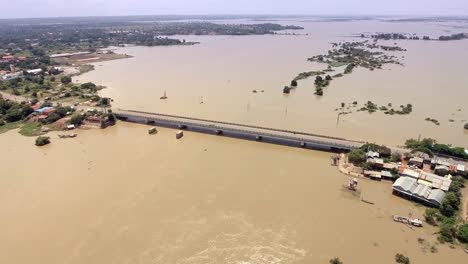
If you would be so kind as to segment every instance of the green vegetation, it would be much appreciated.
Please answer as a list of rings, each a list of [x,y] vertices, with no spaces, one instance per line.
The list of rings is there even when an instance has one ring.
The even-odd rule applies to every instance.
[[[468,159],[468,155],[462,147],[454,147],[450,145],[444,144],[439,144],[436,140],[429,138],[425,138],[419,141],[415,139],[409,139],[405,142],[405,146],[410,149],[414,151],[419,151],[427,153],[431,155],[437,154],[441,154],[455,157],[459,158]]]
[[[72,82],[72,78],[69,76],[62,76],[61,79],[61,83],[66,85],[67,84],[71,83]]]
[[[399,253],[395,255],[395,259],[396,263],[405,264],[410,264],[410,260],[409,257],[406,256],[402,254]]]
[[[425,221],[429,224],[435,226],[437,225],[437,221],[441,219],[441,216],[438,209],[432,208],[427,208],[424,214]]]
[[[40,136],[36,139],[35,144],[37,146],[42,146],[46,145],[50,143],[50,137]]]
[[[355,149],[351,151],[350,151],[348,155],[348,158],[349,162],[353,163],[354,165],[359,166],[366,162],[366,153],[361,149]]]
[[[435,226],[438,225],[440,230],[438,240],[442,243],[453,243],[457,237],[462,242],[464,242],[466,232],[468,231],[466,225],[459,225],[460,220],[457,216],[461,205],[461,190],[464,186],[464,180],[461,176],[452,177],[452,183],[439,209],[430,208],[426,209],[424,216],[427,223]]]
[[[76,126],[77,126],[81,125],[84,119],[84,116],[79,113],[76,113],[72,115],[70,120],[70,124],[72,124]]]
[[[90,18],[72,19],[62,18],[45,23],[25,22],[28,26],[18,25],[18,21],[4,21],[0,26],[0,49],[7,49],[8,52],[13,51],[17,54],[31,52],[31,39],[40,44],[39,48],[45,50],[49,53],[55,53],[75,51],[93,51],[111,46],[120,46],[124,44],[131,44],[145,46],[190,45],[196,43],[162,36],[185,35],[257,35],[274,34],[278,31],[304,29],[297,26],[285,26],[273,23],[251,24],[221,24],[205,22],[164,22],[159,18],[160,22],[148,21],[147,17],[136,20],[130,20],[122,17],[117,19],[113,18],[102,18],[98,19]]]
[[[352,73],[353,70],[355,66],[355,64],[351,63],[352,64],[348,64],[346,67],[344,71],[344,74],[348,74]]]
[[[467,122],[464,126],[465,127],[463,128],[468,130],[468,124]]]
[[[331,264],[343,264],[343,263],[340,259],[335,257],[336,258],[332,258],[329,262]]]
[[[324,74],[326,73],[322,71],[310,71],[308,72],[303,72],[298,74],[294,79],[296,81],[297,81],[309,78],[310,77],[319,75]]]
[[[468,224],[464,224],[459,227],[457,235],[458,240],[463,243],[468,243]]]
[[[293,87],[297,87],[298,85],[297,81],[295,78],[293,81],[292,79],[290,86]]]
[[[454,34],[447,36],[440,36],[438,39],[441,41],[458,40],[460,40],[468,38],[468,34],[464,33],[457,33],[459,34]]]
[[[430,119],[429,117],[424,120],[430,122],[431,122],[438,126],[440,125],[439,121],[435,119],[431,118]]]
[[[380,156],[383,157],[387,158],[391,156],[392,154],[390,148],[387,147],[383,145],[379,145],[371,143],[367,143],[363,145],[362,145],[360,149],[366,152],[369,151],[373,151],[379,153]],[[397,153],[396,155],[398,155]]]
[[[6,123],[4,121],[0,121],[0,134],[7,132],[10,130],[16,129],[20,127],[20,122]]]
[[[19,132],[21,135],[30,137],[35,136],[39,136],[41,131],[42,125],[42,124],[38,122],[33,122],[35,123],[27,123],[21,126]]]
[[[17,103],[12,101],[6,100],[0,95],[0,123],[4,126],[9,123],[13,123],[24,119],[32,113],[33,113],[33,109],[31,108],[30,104],[26,103]]]

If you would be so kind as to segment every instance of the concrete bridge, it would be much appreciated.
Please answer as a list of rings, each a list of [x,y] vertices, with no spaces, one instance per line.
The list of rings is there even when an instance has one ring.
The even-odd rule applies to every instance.
[[[162,114],[131,110],[118,109],[113,111],[116,116],[119,120],[150,125],[202,133],[268,143],[288,146],[309,149],[337,152],[347,152],[353,149],[361,147],[365,142],[358,141],[309,133],[249,125],[217,121],[188,117]]]

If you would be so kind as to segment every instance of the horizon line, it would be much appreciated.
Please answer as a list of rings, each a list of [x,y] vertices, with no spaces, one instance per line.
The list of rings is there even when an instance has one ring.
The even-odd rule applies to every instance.
[[[344,14],[292,14],[278,14],[244,13],[207,13],[205,14],[137,14],[115,15],[90,15],[54,16],[21,17],[0,18],[0,20],[38,19],[55,19],[78,18],[102,18],[135,17],[150,17],[154,16],[169,17],[181,17],[179,16],[192,17],[226,16],[245,17],[261,16],[266,17],[333,17],[369,17],[373,18],[384,17],[403,17],[426,18],[468,18],[468,15],[464,14],[448,14],[444,15],[436,14]]]

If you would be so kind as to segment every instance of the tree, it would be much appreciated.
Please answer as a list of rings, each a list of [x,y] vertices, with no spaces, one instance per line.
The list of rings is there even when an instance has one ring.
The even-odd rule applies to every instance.
[[[455,219],[453,218],[445,218],[440,225],[440,230],[438,240],[443,243],[445,242],[449,242],[449,243],[453,242],[454,238],[456,234]]]
[[[460,226],[457,233],[457,237],[460,242],[467,243],[468,243],[468,224],[464,224]]]
[[[73,115],[70,120],[70,123],[76,126],[79,126],[82,122],[84,119],[84,118],[81,114],[77,113]]]
[[[4,118],[6,122],[15,122],[21,120],[22,118],[21,112],[17,109],[12,109],[8,111]]]
[[[364,163],[366,160],[366,155],[364,151],[360,149],[353,149],[348,155],[348,160],[352,163],[358,165]]]
[[[110,105],[110,101],[109,98],[102,97],[99,102],[99,105],[102,106],[108,106]]]
[[[404,264],[410,264],[410,259],[406,256],[402,254],[399,253],[395,255],[395,260],[397,263]]]
[[[320,76],[316,76],[315,83],[317,85],[321,85],[323,82],[323,78]]]
[[[81,84],[81,88],[84,89],[96,90],[97,87],[96,84],[95,84],[91,82],[89,82]]]
[[[332,264],[343,264],[343,263],[340,259],[335,257],[335,258],[330,259],[329,263]]]
[[[468,124],[467,122],[464,126],[465,127],[463,128],[468,130]]]
[[[440,209],[440,211],[444,216],[449,217],[453,216],[458,209],[460,203],[460,199],[455,193],[451,192],[447,192],[442,202]]]
[[[40,136],[36,139],[35,144],[37,146],[42,146],[46,145],[50,143],[50,137]]]
[[[298,85],[297,81],[296,80],[292,80],[291,82],[291,86],[293,87],[297,87]]]
[[[61,117],[60,115],[54,112],[55,113],[50,113],[46,119],[47,123],[53,123],[60,119]]]
[[[326,75],[325,80],[330,81],[332,80],[332,77],[330,75]]]
[[[68,84],[72,82],[72,78],[69,76],[62,76],[61,78],[61,82],[64,84]]]
[[[439,213],[437,209],[431,208],[427,208],[424,214],[425,220],[428,224],[435,226],[437,224],[436,222],[436,218],[438,218],[438,213]]]

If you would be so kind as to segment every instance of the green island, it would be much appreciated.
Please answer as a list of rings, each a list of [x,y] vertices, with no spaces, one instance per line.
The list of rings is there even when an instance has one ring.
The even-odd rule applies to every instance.
[[[339,113],[340,115],[351,114],[353,108],[357,109],[356,112],[364,112],[373,113],[378,111],[382,112],[387,115],[407,115],[413,112],[413,108],[412,104],[400,105],[399,109],[393,108],[393,104],[389,103],[386,105],[379,106],[371,101],[367,101],[362,107],[359,107],[358,103],[359,102],[355,101],[347,104],[342,102],[339,108],[336,108],[335,111],[340,111]]]
[[[308,58],[308,61],[327,64],[327,69],[320,71],[312,71],[300,73],[293,79],[297,81],[316,76],[315,83],[316,95],[322,96],[325,93],[323,88],[328,86],[334,78],[341,78],[347,74],[351,74],[356,67],[361,67],[366,68],[372,71],[376,69],[381,69],[384,64],[392,64],[403,65],[396,56],[386,54],[385,52],[407,51],[397,46],[391,46],[379,45],[375,43],[371,43],[367,40],[364,41],[332,43],[332,48],[326,55],[318,55]],[[326,73],[335,71],[335,69],[344,67],[343,71],[332,76]]]
[[[457,33],[449,35],[442,35],[438,37],[434,38],[432,38],[426,35],[422,36],[420,36],[416,34],[390,33],[377,33],[373,34],[360,34],[361,38],[370,38],[376,40],[428,40],[447,41],[467,39],[468,38],[468,34],[466,33]]]

